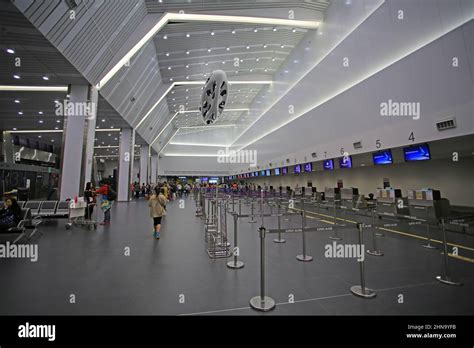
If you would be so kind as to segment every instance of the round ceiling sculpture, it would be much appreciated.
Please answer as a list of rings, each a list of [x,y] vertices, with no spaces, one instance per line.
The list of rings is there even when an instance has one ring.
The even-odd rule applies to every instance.
[[[216,70],[211,73],[204,86],[199,109],[201,113],[204,124],[212,124],[218,120],[224,109],[228,94],[228,83],[226,73],[221,70]]]

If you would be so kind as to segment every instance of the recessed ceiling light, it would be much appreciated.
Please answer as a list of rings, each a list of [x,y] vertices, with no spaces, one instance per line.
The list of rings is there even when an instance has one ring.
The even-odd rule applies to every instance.
[[[55,140],[53,139],[51,139],[51,142],[55,142]]]
[[[259,31],[257,30],[259,29],[255,28],[254,31],[256,33]]]
[[[164,35],[163,38],[164,39],[166,40],[168,38],[167,35]]]
[[[187,92],[189,92],[189,89],[184,90]]]
[[[42,80],[49,80],[49,78],[50,77],[46,76],[41,77],[44,79]]]
[[[173,78],[168,79],[171,81],[173,81]]]
[[[13,75],[13,78],[18,79],[20,79],[20,76],[18,75]]]
[[[205,66],[208,66],[208,63],[206,61]]]
[[[108,133],[109,138],[111,135],[111,133]]]
[[[224,64],[225,64],[225,60],[221,63]]]
[[[213,30],[211,33],[212,36],[216,34],[215,33]]]
[[[267,46],[269,45],[265,44],[264,43],[263,48],[267,48]]]
[[[298,60],[294,60],[294,61],[292,62],[296,64],[300,62]]]
[[[18,128],[13,128],[14,131],[18,130],[16,129]]]
[[[53,128],[56,130],[57,130],[60,128],[58,127]],[[97,128],[98,128],[98,127],[97,126]]]
[[[41,115],[44,113],[41,111],[37,112]]]
[[[210,52],[211,52],[211,48],[208,48],[207,51]]]
[[[264,69],[264,72],[267,72],[268,70],[269,69]]]
[[[171,66],[170,67],[169,65],[168,70],[171,70]]]
[[[168,52],[164,55],[169,56],[171,54]]]
[[[109,127],[112,129],[115,127],[113,125]]]
[[[186,53],[188,55],[191,53],[189,52],[191,51],[187,50]]]
[[[40,122],[42,125],[43,121],[44,120],[39,120],[39,124]]]
[[[41,138],[43,136],[39,135],[38,134],[38,138]]]
[[[227,47],[226,50],[229,51],[230,49],[231,48]]]
[[[256,58],[257,63],[259,60],[259,58]]]
[[[58,100],[54,100],[54,103],[57,104],[60,102]]]
[[[248,44],[246,47],[247,50],[251,48],[250,47]]]
[[[274,27],[273,30],[275,32],[278,30],[276,29],[278,28]]]
[[[21,111],[18,112],[19,115],[23,115],[23,112]]]
[[[96,129],[99,129],[101,127],[97,126],[96,125]]]
[[[9,48],[6,50],[7,53],[14,54],[15,52],[13,49]]]
[[[295,30],[297,29],[293,28],[292,31],[294,33],[297,31]]]
[[[60,123],[62,121],[58,119],[58,120],[55,121],[58,123]]]
[[[283,72],[287,73],[290,71],[286,70]]]
[[[20,103],[20,100],[16,99],[13,101],[16,103]]]
[[[188,38],[191,36],[189,35],[191,34],[187,33],[186,36]]]
[[[283,49],[285,46],[283,45],[279,46]]]
[[[232,30],[231,33],[234,34],[237,32],[234,30]]]
[[[186,76],[186,79],[189,79],[189,76]]]
[[[272,58],[273,63],[276,59],[274,58]]]
[[[251,72],[253,72],[253,69],[248,70]]]
[[[187,68],[189,68],[189,65],[184,66]]]

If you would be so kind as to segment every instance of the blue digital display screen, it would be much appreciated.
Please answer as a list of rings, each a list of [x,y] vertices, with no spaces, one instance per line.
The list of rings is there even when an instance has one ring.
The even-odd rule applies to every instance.
[[[254,177],[255,175],[255,173],[253,172],[251,172],[251,177]]]
[[[288,172],[288,168],[287,167],[283,167],[282,170],[282,175],[286,175]]]
[[[280,169],[279,168],[275,168],[274,170],[274,174],[277,176],[281,175],[280,174]]]
[[[352,160],[351,156],[346,156],[348,157],[343,157],[339,159],[339,167],[342,168],[352,168]]]
[[[393,163],[393,159],[392,155],[391,150],[386,150],[378,152],[372,154],[373,156],[373,161],[374,165],[380,165],[391,164]]]
[[[312,163],[306,163],[304,166],[304,171],[307,172],[312,172]]]
[[[294,169],[294,173],[301,173],[301,165],[299,164],[297,165],[295,165]]]
[[[257,172],[259,171],[255,172],[255,177],[258,177],[259,176],[259,172]]]
[[[208,178],[206,177],[202,177],[201,180],[203,182],[207,182],[208,180]]]
[[[410,161],[417,161],[430,160],[431,158],[430,150],[428,144],[419,144],[421,145],[417,145],[403,148],[405,161],[409,162]]]
[[[334,163],[333,159],[327,159],[329,160],[324,160],[323,164],[323,168],[326,170],[333,170],[334,168]]]
[[[267,169],[266,172],[266,176],[271,176],[271,174],[270,169]]]

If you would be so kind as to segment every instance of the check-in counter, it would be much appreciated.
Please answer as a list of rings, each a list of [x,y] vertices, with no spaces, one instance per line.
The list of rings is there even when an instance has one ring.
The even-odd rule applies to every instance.
[[[340,189],[336,187],[337,188],[332,188],[326,187],[324,193],[325,191],[325,199],[326,203],[338,205],[340,205],[340,201],[341,197],[340,193]]]
[[[341,201],[341,205],[348,208],[355,208],[360,209],[365,207],[366,205],[365,199],[364,195],[360,195],[358,189],[353,187],[351,188],[342,188],[340,189]]]
[[[405,215],[409,214],[408,207],[408,201],[406,197],[402,197],[402,193],[400,189],[387,188],[385,189],[377,189],[376,194],[376,198],[377,202],[376,205],[377,209],[377,213],[382,214],[398,215],[397,214]]]
[[[441,197],[440,191],[431,189],[425,189],[421,190],[408,190],[408,202],[409,214],[417,218],[425,220],[429,222],[437,222],[441,218],[446,217],[450,215],[450,205],[449,200]]]

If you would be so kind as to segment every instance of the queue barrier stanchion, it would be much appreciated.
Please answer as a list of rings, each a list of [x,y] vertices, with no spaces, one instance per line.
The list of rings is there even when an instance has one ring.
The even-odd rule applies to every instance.
[[[360,285],[355,285],[350,288],[351,292],[355,295],[364,298],[372,298],[376,296],[376,292],[368,288],[366,288],[365,283],[364,260],[360,260],[362,261],[359,261],[360,267]],[[362,224],[357,222],[357,226],[359,238],[359,245],[361,248],[363,241],[363,236],[362,238],[363,231]]]
[[[431,244],[431,232],[430,227],[428,219],[426,222],[427,234],[427,244],[424,244],[421,246],[427,249],[437,249],[437,247]],[[428,215],[428,207],[425,207],[426,212]]]
[[[370,249],[366,250],[366,253],[373,256],[382,256],[385,254],[377,249],[376,236],[376,232],[375,215],[375,211],[376,210],[372,209],[372,249]]]
[[[255,218],[254,209],[254,201],[252,198],[251,205],[251,216],[249,222],[250,223],[255,223],[257,222]]]
[[[259,228],[260,242],[260,295],[254,297],[250,299],[250,307],[258,311],[266,312],[271,310],[275,308],[276,304],[274,299],[270,297],[265,295],[265,237],[266,231],[263,226]]]
[[[442,283],[449,285],[453,285],[458,286],[464,285],[460,282],[457,282],[451,279],[450,267],[449,262],[449,257],[447,243],[447,237],[444,218],[442,218],[441,221],[441,225],[443,237],[444,260],[445,270],[445,276],[436,276],[436,279]]]
[[[281,227],[281,223],[280,208],[280,204],[278,204],[277,215],[278,213],[277,222],[277,227],[280,231]],[[278,243],[285,243],[286,241],[286,240],[281,238],[281,232],[278,232],[278,238],[275,238],[273,241],[273,242]]]
[[[238,258],[240,251],[238,247],[238,236],[237,238],[238,232],[238,225],[237,227],[238,219],[238,215],[234,213],[233,212],[234,224],[234,251],[233,253],[234,259],[230,261],[227,263],[227,267],[231,268],[232,269],[239,269],[244,267],[244,263],[242,261],[238,260]]]
[[[334,217],[333,215],[334,223],[334,234],[331,236],[329,236],[330,239],[335,240],[342,240],[342,238],[338,236],[337,231],[338,222],[337,221],[337,211],[336,200],[334,200]]]
[[[306,254],[306,240],[305,236],[306,220],[306,216],[304,200],[303,198],[301,202],[302,204],[302,214],[301,212],[302,218],[302,254],[296,256],[297,260],[304,262],[309,262],[313,260],[312,256]]]

